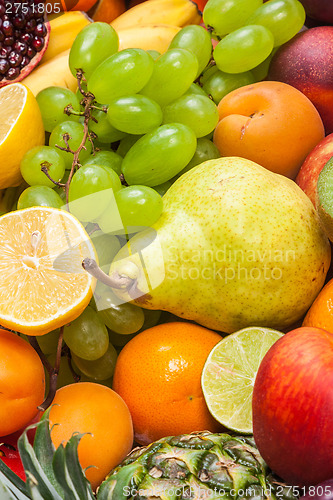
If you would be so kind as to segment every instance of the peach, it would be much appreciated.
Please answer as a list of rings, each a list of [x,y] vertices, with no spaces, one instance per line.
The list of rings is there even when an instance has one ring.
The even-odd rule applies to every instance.
[[[291,86],[281,82],[263,81],[236,89],[225,96],[220,102],[218,106],[220,120],[214,132],[213,140],[222,156],[239,156],[253,161],[272,171],[294,179],[309,152],[324,138],[324,128],[323,123],[317,110],[311,102],[303,93]]]

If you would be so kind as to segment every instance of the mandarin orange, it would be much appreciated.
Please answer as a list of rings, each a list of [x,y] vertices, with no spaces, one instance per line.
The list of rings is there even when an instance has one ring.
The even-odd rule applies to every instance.
[[[214,432],[221,430],[221,426],[210,414],[204,399],[201,387],[201,374],[206,359],[211,350],[221,339],[220,335],[210,330],[188,322],[172,322],[155,326],[140,333],[128,342],[120,353],[116,365],[113,382],[113,388],[124,400],[128,406],[132,416],[135,436],[135,440],[141,444],[147,444],[165,436],[182,434],[198,431],[208,430]]]

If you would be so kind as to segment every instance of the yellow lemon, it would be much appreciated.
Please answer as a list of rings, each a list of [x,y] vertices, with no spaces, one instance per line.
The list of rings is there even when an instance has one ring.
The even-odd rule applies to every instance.
[[[0,189],[2,189],[20,184],[22,180],[20,169],[20,163],[22,158],[27,151],[36,146],[44,144],[45,138],[45,134],[41,115],[37,101],[31,91],[26,87],[20,83],[13,83],[0,89],[0,107],[1,111],[0,132]]]
[[[73,215],[63,210],[47,207],[32,207],[26,209],[13,211],[0,217],[0,325],[30,335],[42,335],[68,323],[80,315],[90,301],[96,280],[83,269],[81,264],[84,257],[97,259],[96,253],[90,238],[81,224]]]

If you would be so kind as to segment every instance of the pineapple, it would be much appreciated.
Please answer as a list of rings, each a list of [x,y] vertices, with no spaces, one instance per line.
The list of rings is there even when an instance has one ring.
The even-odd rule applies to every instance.
[[[19,478],[0,460],[0,500],[172,500],[264,500],[268,499],[293,500],[297,498],[295,488],[288,487],[276,479],[268,469],[255,446],[251,437],[235,436],[205,432],[164,438],[146,447],[134,449],[120,465],[114,469],[94,494],[79,463],[77,449],[81,435],[73,435],[67,444],[55,450],[51,440],[48,421],[48,411],[37,426],[33,448],[29,442],[25,431],[19,439],[18,446],[27,477],[26,483]]]

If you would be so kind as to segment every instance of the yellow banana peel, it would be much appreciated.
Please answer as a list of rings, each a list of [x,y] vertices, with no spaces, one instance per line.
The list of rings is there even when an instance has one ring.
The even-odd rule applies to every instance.
[[[190,0],[145,0],[147,1],[134,6],[123,13],[110,23],[116,31],[127,28],[139,25],[156,24],[165,24],[182,27],[191,24],[199,24],[201,21],[201,13],[198,8],[197,4]]]
[[[139,48],[145,50],[156,50],[161,53],[166,52],[169,46],[171,41],[180,30],[181,27],[164,24],[153,24],[151,25],[140,25],[123,29],[117,31],[119,38],[119,50],[130,48]]]
[[[66,50],[71,48],[75,38],[80,31],[92,21],[90,19],[85,12],[77,11],[70,11],[68,12],[63,12],[60,14],[50,16],[50,27],[51,27],[49,43],[46,51],[42,59],[42,64],[52,59],[59,54]]]
[[[38,66],[21,82],[31,90],[35,96],[42,90],[50,86],[59,86],[68,88],[75,92],[77,88],[77,81],[70,71],[68,63],[69,55],[69,49],[45,63]]]

